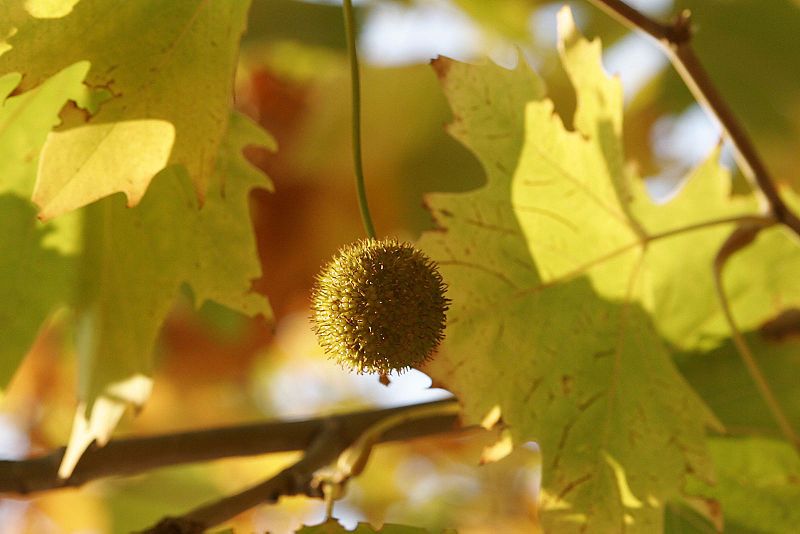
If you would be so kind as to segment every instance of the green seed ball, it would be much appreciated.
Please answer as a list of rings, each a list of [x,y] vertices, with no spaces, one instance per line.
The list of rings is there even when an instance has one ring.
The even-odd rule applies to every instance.
[[[360,373],[375,372],[386,374],[393,370],[403,371],[424,363],[442,339],[449,301],[445,296],[445,285],[435,263],[411,244],[391,239],[378,240],[368,239],[345,245],[318,275],[312,295],[312,324],[320,345],[326,353],[346,367]]]

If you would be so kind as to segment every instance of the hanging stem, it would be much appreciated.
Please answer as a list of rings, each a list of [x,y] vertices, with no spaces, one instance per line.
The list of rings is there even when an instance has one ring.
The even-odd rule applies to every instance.
[[[352,4],[352,0],[343,0],[344,21],[350,67],[352,95],[352,144],[357,196],[362,220],[367,236],[374,239],[376,235],[369,208],[366,193],[361,150],[361,119],[360,114],[361,102],[359,66],[356,45],[356,34]]]
[[[757,236],[760,231],[768,227],[770,223],[766,222],[761,224],[739,226],[731,233],[719,251],[714,262],[714,277],[716,293],[727,323],[731,331],[733,340],[742,361],[750,377],[780,430],[786,439],[796,450],[800,451],[800,438],[782,407],[756,360],[754,355],[734,319],[729,300],[725,291],[723,281],[723,270],[728,260],[735,254],[750,244]]]

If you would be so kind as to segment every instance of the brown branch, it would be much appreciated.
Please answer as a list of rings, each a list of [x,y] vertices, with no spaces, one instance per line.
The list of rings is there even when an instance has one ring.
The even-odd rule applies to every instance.
[[[696,100],[714,115],[735,147],[739,166],[745,174],[762,194],[767,203],[770,214],[779,222],[787,226],[800,237],[800,220],[783,201],[767,168],[746,131],[715,86],[691,46],[691,37],[690,12],[684,9],[672,25],[666,25],[652,19],[620,0],[589,0],[596,6],[630,28],[641,31],[657,40],[662,46],[674,67]]]
[[[337,425],[344,439],[351,441],[379,420],[408,409],[404,407],[371,410],[300,421],[279,421],[185,432],[156,436],[113,440],[103,447],[91,446],[83,456],[71,477],[65,480],[59,478],[57,473],[64,451],[63,447],[45,456],[17,461],[0,461],[0,493],[14,493],[23,494],[63,487],[74,487],[99,478],[140,473],[161,467],[231,457],[257,455],[276,452],[306,450],[325,425],[331,422]],[[382,437],[381,441],[401,440],[450,431],[459,428],[457,415],[441,415],[417,420],[391,429]],[[427,403],[431,405],[454,403],[454,399]]]
[[[326,499],[330,516],[333,501],[326,496],[325,486],[326,482],[341,488],[349,478],[358,474],[364,468],[373,446],[388,431],[413,421],[423,420],[436,416],[458,414],[459,408],[455,402],[408,406],[403,410],[387,416],[362,430],[361,434],[354,438],[343,431],[341,421],[328,420],[305,452],[301,460],[270,479],[239,493],[201,506],[179,517],[166,517],[154,526],[144,531],[145,534],[168,534],[173,533],[190,534],[199,533],[228,520],[260,504],[275,503],[283,496],[303,495]]]
[[[305,495],[319,498],[323,496],[321,489],[312,484],[315,471],[332,462],[348,447],[350,441],[346,440],[337,421],[331,420],[326,423],[300,460],[266,481],[241,492],[201,506],[179,517],[166,517],[152,527],[141,532],[145,534],[199,534],[214,526],[229,520],[249,509],[261,504],[275,503],[283,496]]]

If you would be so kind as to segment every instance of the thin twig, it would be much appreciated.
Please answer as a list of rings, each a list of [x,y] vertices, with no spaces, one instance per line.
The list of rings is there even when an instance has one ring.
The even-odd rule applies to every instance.
[[[329,482],[341,487],[351,478],[359,475],[365,467],[374,446],[390,429],[418,420],[441,415],[456,415],[461,408],[456,404],[424,405],[413,407],[380,420],[373,425],[365,429],[359,437],[355,440],[339,455],[335,464],[319,473],[316,482],[321,484]]]
[[[238,493],[201,506],[179,517],[166,517],[152,527],[141,532],[145,534],[200,534],[209,528],[220,524],[260,504],[275,503],[283,496],[306,495],[312,497],[322,497],[321,489],[312,483],[315,471],[332,462],[349,444],[336,421],[331,420],[326,423],[300,460],[266,481]]]
[[[800,452],[800,438],[786,415],[759,366],[749,346],[736,323],[731,310],[730,303],[724,288],[723,279],[723,271],[727,262],[733,255],[747,246],[755,239],[760,231],[769,226],[761,225],[745,225],[737,227],[729,236],[720,249],[714,261],[714,276],[716,292],[726,320],[731,331],[733,340],[741,359],[775,421],[786,439]]]
[[[176,433],[164,435],[113,440],[103,447],[91,446],[84,454],[71,477],[65,480],[59,478],[57,473],[64,451],[63,447],[41,457],[14,461],[0,461],[0,493],[24,494],[63,487],[73,487],[104,477],[137,474],[161,467],[226,458],[306,449],[328,419],[339,424],[343,435],[354,439],[370,426],[385,418],[419,406],[453,404],[455,400],[444,400],[426,404],[364,411],[299,421],[279,421]],[[392,429],[382,436],[381,441],[401,440],[450,431],[458,428],[458,417],[453,414],[422,419]]]
[[[736,149],[737,161],[744,174],[750,178],[767,203],[770,214],[779,222],[787,226],[800,237],[800,220],[783,201],[767,168],[746,131],[715,86],[691,46],[690,12],[684,9],[672,25],[666,25],[652,19],[620,0],[588,0],[592,3],[630,28],[644,32],[658,41],[667,54],[671,62],[698,103],[705,107],[716,118]]]

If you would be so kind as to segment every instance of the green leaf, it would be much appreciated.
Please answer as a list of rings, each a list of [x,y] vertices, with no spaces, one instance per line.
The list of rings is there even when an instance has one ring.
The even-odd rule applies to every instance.
[[[271,314],[265,299],[249,292],[251,280],[261,275],[249,218],[248,194],[252,188],[266,186],[261,175],[247,163],[240,152],[246,144],[275,145],[271,138],[241,116],[234,115],[226,137],[211,149],[216,182],[202,211],[189,176],[182,166],[172,165],[162,172],[140,209],[129,210],[117,195],[44,225],[36,222],[32,204],[7,194],[2,197],[0,250],[3,254],[0,314],[4,320],[0,383],[6,383],[46,316],[69,300],[75,309],[76,337],[81,364],[79,374],[81,400],[62,473],[68,473],[91,440],[106,441],[128,403],[142,404],[149,394],[152,349],[159,327],[182,283],[193,287],[198,304],[210,299],[248,314]],[[121,97],[107,103],[88,126],[49,133],[60,122],[59,113],[69,99],[89,111],[97,111],[98,95],[83,84],[90,63],[81,60],[34,87],[4,101],[0,116],[0,191],[33,197],[45,208],[40,215],[53,216],[116,190],[97,176],[113,176],[118,167],[139,181],[128,189],[142,195],[151,176],[165,165],[170,149],[159,152],[159,139],[173,136],[173,125],[164,119],[107,120]],[[78,9],[62,19],[26,21],[16,34],[41,31],[51,39],[74,37],[76,18],[88,14]],[[70,56],[67,51],[62,55],[46,54],[25,65],[22,89],[31,88],[42,75]],[[140,93],[130,92],[136,99],[129,112],[160,93],[149,93],[162,79],[150,72],[157,83],[137,83]],[[176,111],[191,132],[215,113],[193,113],[184,108]],[[19,73],[0,76],[0,93],[5,98],[21,82]],[[0,59],[13,61],[36,48],[38,42],[23,40],[17,49]],[[191,22],[181,43],[199,39],[195,22]],[[67,49],[92,50],[88,44],[77,38]],[[165,71],[179,50],[161,57]],[[32,179],[44,143],[36,188]],[[218,124],[227,127],[228,97],[218,99],[225,105],[226,119]],[[107,61],[106,50],[98,45],[94,52]],[[117,82],[136,72],[119,75],[124,69],[115,71]],[[181,64],[172,75],[188,75]],[[79,5],[98,8],[98,2],[87,1]],[[98,83],[97,67],[89,77]],[[199,98],[202,92],[184,95]],[[158,111],[160,103],[148,109]]]
[[[732,230],[732,225],[716,225],[673,236],[652,245],[647,251],[647,264],[652,282],[652,314],[661,334],[674,345],[687,348],[706,348],[716,346],[729,335],[729,328],[715,294],[715,286],[712,267],[717,251]],[[718,163],[719,150],[717,150],[684,180],[667,204],[656,208],[648,199],[634,206],[635,216],[644,223],[651,235],[669,231],[677,226],[689,226],[701,224],[705,221],[757,213],[757,206],[753,197],[731,197],[731,174]],[[734,314],[745,328],[752,328],[757,322],[773,313],[769,308],[751,306],[750,300],[764,294],[761,286],[738,285],[734,287],[728,284],[727,291]],[[771,263],[748,264],[746,270],[771,270]],[[731,261],[726,271],[726,279],[737,279],[741,273],[733,270]]]
[[[0,388],[4,388],[32,344],[43,321],[69,297],[69,288],[74,279],[75,259],[48,245],[47,240],[53,236],[54,229],[52,225],[44,225],[36,221],[36,212],[30,202],[12,194],[0,194],[0,319],[2,342],[0,346]]]
[[[733,341],[729,340],[712,351],[678,354],[677,361],[681,372],[708,404],[729,432],[740,435],[747,434],[781,436],[780,431],[744,365]],[[745,338],[769,384],[790,421],[796,428],[800,426],[800,391],[797,387],[798,374],[792,370],[800,369],[800,343],[789,339],[780,341],[766,339],[758,332],[750,332]]]
[[[165,166],[169,158],[174,138],[174,128],[171,123],[161,120],[144,119],[92,125],[50,134],[41,155],[41,162],[32,199],[41,209],[39,216],[45,220],[119,191],[119,180],[124,181],[129,206],[137,205],[144,194],[153,176]],[[76,154],[80,154],[82,158],[76,158]]]
[[[88,204],[102,195],[122,191],[133,205],[140,199],[149,181],[163,165],[163,154],[169,154],[168,164],[180,164],[188,173],[201,199],[205,196],[214,172],[216,155],[227,127],[239,39],[244,28],[249,2],[241,0],[222,0],[218,1],[184,0],[165,3],[157,0],[118,3],[107,0],[82,0],[65,17],[54,19],[36,19],[19,9],[11,10],[10,21],[17,30],[7,41],[13,48],[0,57],[0,72],[15,70],[23,74],[23,89],[35,85],[75,61],[89,60],[93,66],[86,80],[89,86],[106,88],[113,96],[92,119],[93,125],[63,132],[59,142],[53,142],[47,151],[39,179],[37,201],[48,218]],[[75,177],[62,177],[47,161],[52,158],[69,169],[79,169],[87,161],[106,162],[116,158],[116,166],[94,164]],[[131,144],[130,129],[139,138],[149,141],[139,154]],[[69,181],[69,193],[60,196],[65,178]],[[162,123],[174,125],[174,146],[172,130]]]
[[[37,223],[34,206],[25,198],[31,194],[40,150],[48,133],[59,121],[58,114],[69,99],[86,105],[89,91],[82,82],[89,69],[89,63],[79,62],[64,69],[31,90],[6,99],[19,83],[22,77],[14,72],[0,77],[0,222],[0,331],[3,341],[0,345],[0,389],[5,386],[32,343],[43,321],[68,299],[74,275],[74,249],[66,233],[73,221],[65,219],[56,224]]]
[[[70,100],[83,103],[87,99],[88,90],[83,81],[90,67],[86,61],[73,64],[56,73],[38,86],[18,95],[5,99],[17,86],[23,77],[17,73],[10,73],[0,77],[0,100],[3,104],[0,110],[0,192],[12,191],[22,196],[29,196],[33,188],[33,181],[36,174],[39,153],[49,132],[60,122],[59,113],[66,103]]]
[[[715,293],[715,284],[711,267],[718,250],[731,231],[731,225],[716,225],[665,239],[648,247],[647,262],[652,282],[652,313],[663,336],[676,346],[690,350],[711,349],[725,342],[729,334],[729,327],[717,299],[712,297]],[[723,278],[724,287],[738,326],[743,330],[751,330],[788,307],[800,306],[800,280],[796,275],[800,267],[800,250],[792,233],[780,225],[761,231],[755,242],[732,257],[726,265]],[[731,197],[731,177],[729,172],[717,164],[717,152],[696,169],[667,204],[655,210],[649,201],[635,207],[636,216],[647,228],[650,235],[666,232],[678,223],[687,226],[699,224],[706,220],[738,216],[757,212],[757,203],[753,197]],[[798,198],[788,189],[782,192],[785,199],[794,205]]]
[[[621,146],[621,92],[618,82],[608,79],[600,67],[600,46],[580,39],[567,12],[562,12],[560,23],[562,58],[577,92],[576,132],[568,132],[541,93],[541,87],[523,67],[508,73],[496,67],[472,67],[443,60],[436,66],[456,117],[452,130],[482,161],[489,179],[488,186],[466,195],[436,195],[429,200],[441,231],[426,234],[419,244],[440,264],[454,299],[443,353],[426,369],[465,404],[466,417],[475,423],[497,405],[516,442],[537,440],[543,452],[544,524],[553,531],[658,531],[662,528],[664,502],[678,496],[688,473],[710,478],[710,467],[704,449],[704,427],[716,425],[713,416],[678,373],[645,310],[651,303],[645,261],[651,235],[632,214],[645,202],[654,210],[640,183],[627,177]]]
[[[642,186],[642,181],[626,172],[621,142],[621,90],[616,81],[608,79],[601,70],[599,44],[591,48],[576,42],[564,48],[564,66],[578,91],[578,104],[574,121],[577,132],[566,132],[549,102],[533,103],[527,107],[528,134],[515,179],[512,201],[542,278],[546,282],[586,273],[599,293],[612,298],[638,297],[654,318],[661,334],[679,347],[713,347],[727,337],[729,328],[716,298],[712,268],[714,256],[732,229],[732,224],[720,224],[670,236],[676,228],[759,213],[754,197],[731,197],[731,174],[717,163],[718,155],[716,151],[684,181],[668,203],[655,205]],[[786,230],[778,227],[765,231],[752,247],[733,258],[725,270],[725,287],[739,326],[750,330],[786,306],[800,304],[800,280],[794,275],[800,267],[800,251]]]
[[[76,340],[80,365],[80,404],[62,471],[68,474],[84,449],[95,439],[102,444],[107,440],[128,403],[141,405],[149,394],[152,351],[158,331],[182,284],[192,287],[198,307],[206,300],[213,300],[246,314],[272,316],[265,298],[250,292],[251,281],[260,276],[261,272],[249,216],[249,193],[254,188],[267,186],[263,177],[240,153],[245,146],[254,144],[274,148],[273,139],[242,115],[232,114],[228,135],[223,139],[215,178],[224,185],[210,189],[204,206],[200,209],[190,180],[177,166],[161,171],[137,208],[128,209],[119,194],[86,207],[83,222],[84,250],[79,268],[79,295],[76,302]]]
[[[672,502],[667,504],[664,521],[664,534],[716,534],[721,531],[713,525],[708,519],[682,502],[678,503]]]
[[[795,449],[785,442],[760,438],[717,438],[709,441],[709,446],[717,473],[717,483],[710,485],[693,480],[688,491],[706,498],[713,498],[719,502],[725,517],[726,532],[794,533],[800,520],[800,459]]]

